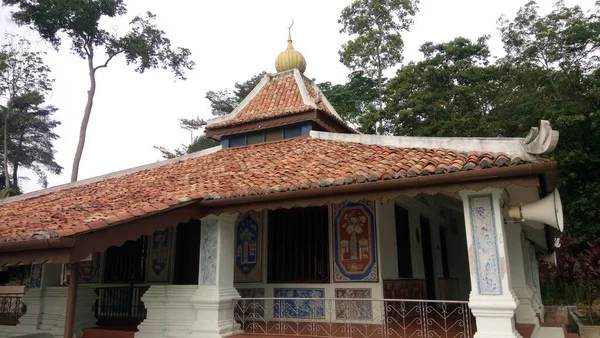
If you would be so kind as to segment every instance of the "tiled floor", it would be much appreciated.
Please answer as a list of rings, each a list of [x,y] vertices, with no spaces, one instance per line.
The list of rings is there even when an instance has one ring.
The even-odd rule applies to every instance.
[[[90,328],[86,329],[83,329],[83,334],[82,338],[134,338],[135,333],[138,330],[134,329],[128,329],[106,328]]]

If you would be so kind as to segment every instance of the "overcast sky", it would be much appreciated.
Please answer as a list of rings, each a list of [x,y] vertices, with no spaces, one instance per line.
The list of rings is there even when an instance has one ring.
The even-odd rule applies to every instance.
[[[197,68],[189,73],[187,81],[174,81],[172,74],[164,70],[151,70],[144,74],[138,74],[120,58],[113,60],[109,67],[98,72],[98,85],[84,152],[79,173],[79,180],[161,160],[160,155],[152,146],[178,147],[190,140],[189,133],[179,128],[179,118],[210,118],[210,107],[204,96],[206,91],[230,88],[236,82],[245,80],[263,70],[274,72],[274,59],[286,46],[287,28],[292,18],[296,21],[292,31],[295,49],[303,53],[307,61],[306,75],[319,81],[344,82],[349,71],[339,62],[338,49],[349,38],[339,33],[340,26],[337,21],[342,8],[350,4],[352,0],[229,0],[207,1],[177,0],[127,0],[128,12],[126,19],[104,23],[105,27],[116,32],[126,32],[128,20],[135,15],[149,10],[157,15],[159,27],[165,31],[175,46],[183,46],[190,49]],[[504,14],[513,17],[526,0],[485,1],[481,0],[421,0],[420,11],[410,32],[405,34],[405,62],[422,58],[417,48],[426,41],[443,42],[461,36],[473,39],[485,34],[493,35],[490,44],[495,55],[502,55],[502,49],[497,30],[497,19]],[[62,175],[49,177],[49,186],[68,183],[88,86],[87,63],[70,53],[67,39],[59,52],[53,51],[34,33],[10,23],[10,8],[0,8],[0,34],[10,32],[31,37],[37,49],[49,51],[46,60],[56,81],[49,103],[59,108],[55,118],[63,123],[55,130],[61,137],[55,144],[57,162],[65,168]],[[578,4],[585,9],[593,8],[594,0],[569,0],[566,5]],[[40,189],[34,176],[22,185],[26,192]],[[540,0],[542,9],[545,13],[551,9],[552,1]]]

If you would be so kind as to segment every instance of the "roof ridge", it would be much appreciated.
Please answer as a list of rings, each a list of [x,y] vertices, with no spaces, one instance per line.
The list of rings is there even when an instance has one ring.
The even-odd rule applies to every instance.
[[[553,148],[540,153],[536,153],[528,152],[526,145],[527,138],[508,138],[504,137],[500,138],[450,137],[422,137],[400,136],[378,135],[356,134],[345,134],[315,131],[314,130],[309,133],[312,138],[326,140],[343,142],[358,143],[366,145],[377,145],[386,147],[409,148],[436,149],[444,149],[464,153],[476,152],[480,153],[503,154],[516,158],[531,162],[539,159],[539,155],[550,152]]]
[[[293,69],[293,73],[295,82],[298,87],[303,103],[304,104],[311,107],[315,109],[318,109],[317,103],[315,101],[309,94],[308,89],[305,83],[303,74],[300,73],[298,69]]]
[[[58,185],[50,188],[42,189],[19,195],[3,199],[0,199],[0,206],[3,205],[18,201],[37,197],[49,194],[58,191],[98,182],[110,179],[116,178],[146,170],[154,169],[166,165],[212,154],[222,149],[222,145],[219,145],[214,147],[188,154],[173,158],[142,165],[113,172],[73,182]]]

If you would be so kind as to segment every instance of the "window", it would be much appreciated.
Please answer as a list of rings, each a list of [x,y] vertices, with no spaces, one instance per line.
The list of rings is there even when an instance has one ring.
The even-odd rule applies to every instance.
[[[285,139],[289,138],[298,137],[302,135],[302,127],[300,126],[295,126],[291,127],[288,127],[284,129],[284,137]]]
[[[329,249],[328,210],[327,206],[319,207],[281,209],[269,211],[268,224],[268,260],[267,277],[269,283],[329,283]]]
[[[135,241],[128,241],[119,247],[113,246],[107,249],[106,254],[104,282],[144,282],[145,268],[146,241],[147,237],[143,236]]]
[[[266,142],[281,140],[283,137],[283,132],[281,129],[277,129],[275,130],[267,131],[265,135],[265,138]]]
[[[409,212],[405,208],[395,205],[395,222],[396,232],[397,254],[399,278],[413,278],[412,269],[412,254],[410,240]]]
[[[252,134],[248,135],[247,140],[247,144],[249,145],[253,144],[262,143],[264,142],[264,136],[266,136],[262,133],[254,133],[256,134]]]
[[[242,146],[246,145],[246,136],[244,135],[237,135],[235,136],[231,136],[229,140],[229,147],[235,147]]]

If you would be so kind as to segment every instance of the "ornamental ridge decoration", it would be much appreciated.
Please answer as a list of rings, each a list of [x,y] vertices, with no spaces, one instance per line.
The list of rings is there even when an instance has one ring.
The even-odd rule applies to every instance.
[[[200,284],[205,285],[216,285],[216,270],[217,250],[218,228],[218,224],[216,220],[210,221],[202,221],[201,230],[200,267]]]
[[[475,256],[475,264],[479,295],[502,295],[501,279],[501,275],[499,267],[499,257],[497,241],[496,223],[494,217],[494,212],[493,199],[492,195],[487,195],[483,196],[469,197],[469,208],[473,245]]]

